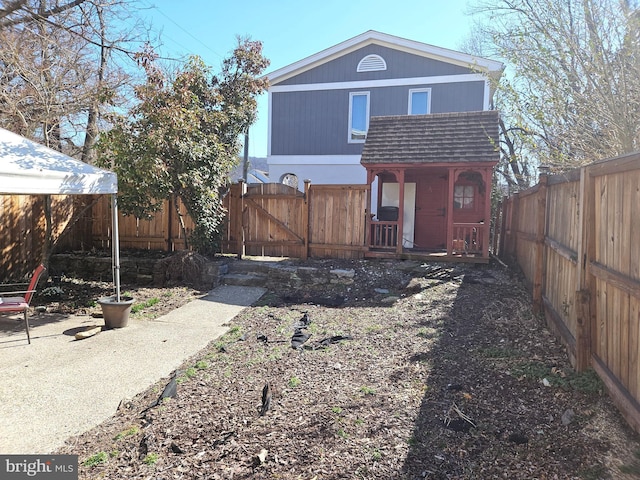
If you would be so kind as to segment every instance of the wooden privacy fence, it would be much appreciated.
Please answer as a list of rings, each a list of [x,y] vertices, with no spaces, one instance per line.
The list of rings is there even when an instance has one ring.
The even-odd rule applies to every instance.
[[[501,255],[518,262],[531,288],[535,307],[544,313],[547,323],[566,346],[573,364],[579,372],[592,365],[603,380],[614,400],[632,426],[640,432],[640,152],[597,162],[562,175],[542,176],[538,185],[504,200],[501,205],[502,233]]]
[[[120,249],[133,249],[171,251],[184,250],[186,247],[184,235],[181,226],[181,221],[185,224],[187,236],[193,231],[194,223],[190,216],[186,213],[186,209],[180,200],[169,199],[164,201],[161,209],[149,220],[139,219],[133,216],[124,216],[120,211],[118,222]],[[91,223],[90,234],[91,245],[97,248],[106,249],[111,247],[111,200],[109,196],[102,196],[93,208],[89,219]],[[178,209],[176,210],[176,200]]]
[[[223,252],[241,255],[287,256],[305,259],[309,257],[322,258],[363,258],[365,250],[365,216],[368,185],[312,185],[306,181],[304,193],[286,185],[276,183],[247,185],[241,182],[232,186],[225,200],[225,206],[228,211],[228,221],[225,238],[222,245]]]
[[[45,241],[46,227],[45,214],[45,195],[0,195],[0,277],[4,282],[10,278],[18,278],[32,272],[35,267],[42,261],[42,255]],[[57,244],[57,249],[71,249],[80,247],[82,238],[74,233],[81,229],[82,225],[74,223],[74,214],[83,210],[88,198],[81,196],[51,195],[52,238]]]
[[[46,228],[44,195],[0,195],[0,277],[2,281],[23,276],[31,272],[42,261]],[[111,249],[111,199],[109,195],[77,195],[73,196],[51,195],[52,236],[55,243],[55,251],[76,250]],[[194,224],[182,203],[178,202],[179,214],[173,201],[166,200],[160,211],[150,220],[142,220],[120,214],[119,221],[120,245],[122,249],[140,249],[173,251],[185,249],[184,235],[179,223],[183,220],[188,234],[193,230]]]

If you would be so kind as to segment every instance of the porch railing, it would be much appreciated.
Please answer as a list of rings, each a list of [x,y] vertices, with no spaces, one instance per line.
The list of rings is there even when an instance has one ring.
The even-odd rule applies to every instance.
[[[453,223],[452,253],[457,254],[481,254],[483,251],[483,243],[484,233],[486,226],[484,223]]]
[[[371,221],[370,238],[370,248],[382,248],[395,249],[397,245],[398,235],[398,221]]]

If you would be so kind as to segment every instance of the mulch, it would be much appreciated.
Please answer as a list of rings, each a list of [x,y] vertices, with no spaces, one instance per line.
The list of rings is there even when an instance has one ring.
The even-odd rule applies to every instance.
[[[69,441],[59,452],[80,455],[80,479],[262,479],[573,479],[634,478],[640,470],[637,439],[613,406],[593,371],[577,374],[571,369],[564,350],[532,312],[529,297],[516,275],[497,266],[406,264],[402,262],[336,262],[328,266],[355,270],[354,283],[269,291],[260,302],[233,319],[229,332],[175,372],[175,389],[158,402],[171,377],[132,399],[125,399],[112,419]]]

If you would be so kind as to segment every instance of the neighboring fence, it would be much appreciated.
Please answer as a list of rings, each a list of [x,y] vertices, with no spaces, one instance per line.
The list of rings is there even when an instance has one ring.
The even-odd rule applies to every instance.
[[[46,230],[45,211],[45,196],[15,195],[0,195],[0,278],[2,282],[12,278],[18,278],[31,273],[37,265],[41,262]],[[82,211],[84,199],[61,195],[51,195],[52,237],[58,248],[67,249],[79,247],[81,239],[69,230],[82,227],[73,223],[74,212]]]
[[[243,183],[233,184],[224,204],[228,211],[227,235],[222,244],[223,252],[244,255],[285,256],[305,259],[309,257],[322,258],[363,258],[365,250],[365,221],[366,201],[369,185],[312,185],[306,181],[304,193],[286,185],[276,183],[247,185]]]
[[[172,200],[165,200],[162,208],[149,220],[143,220],[130,216],[125,216],[119,211],[119,240],[121,249],[134,249],[172,251],[182,250],[186,248],[184,235],[181,225],[183,221],[188,235],[193,231],[194,224],[181,201],[177,200],[179,209],[176,210],[176,203]],[[89,216],[91,227],[89,232],[91,245],[97,248],[107,249],[111,247],[111,201],[110,196],[101,196]]]
[[[338,258],[361,258],[365,249],[365,211],[368,186],[307,185],[304,193],[285,185],[276,183],[247,185],[240,182],[231,186],[224,200],[225,207],[228,211],[226,234],[222,243],[222,252],[249,255]],[[42,255],[45,229],[44,213],[44,196],[0,196],[0,247],[2,251],[2,276],[7,278],[7,273],[23,275],[33,270]],[[111,206],[110,195],[98,196],[52,196],[54,239],[66,228],[71,229],[57,246],[57,250],[79,249],[88,250],[92,248],[111,249]],[[173,251],[186,249],[182,221],[189,236],[195,225],[178,199],[178,211],[173,201],[167,200],[151,220],[142,220],[119,213],[119,236],[121,249],[140,249]]]
[[[31,273],[37,264],[42,261],[46,228],[45,213],[45,195],[0,195],[0,281],[21,277]],[[111,197],[107,195],[77,195],[73,196],[51,195],[52,235],[56,251],[102,249],[111,249]],[[122,249],[142,249],[172,251],[185,249],[184,235],[179,222],[184,221],[188,235],[193,229],[194,224],[183,205],[179,203],[180,211],[178,215],[173,202],[165,201],[162,210],[150,220],[140,220],[120,214],[119,221],[120,245]]]
[[[544,313],[548,324],[566,345],[572,362],[578,371],[593,366],[605,383],[614,400],[632,426],[640,430],[640,152],[594,163],[566,174],[543,177],[538,185],[503,201],[501,216],[503,222],[500,248],[502,255],[518,262],[531,288],[535,307]]]

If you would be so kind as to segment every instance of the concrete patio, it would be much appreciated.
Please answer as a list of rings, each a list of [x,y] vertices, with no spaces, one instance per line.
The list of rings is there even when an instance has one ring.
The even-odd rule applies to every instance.
[[[258,287],[221,286],[206,295],[154,320],[130,321],[126,328],[106,331],[84,340],[76,340],[74,334],[93,325],[103,325],[103,320],[85,316],[68,316],[48,314],[30,316],[31,344],[27,344],[26,334],[23,323],[8,317],[0,317],[0,373],[2,380],[0,387],[0,454],[46,454],[58,449],[67,438],[85,432],[113,415],[122,399],[131,398],[163,378],[226,332],[228,321],[260,298],[266,290]]]

